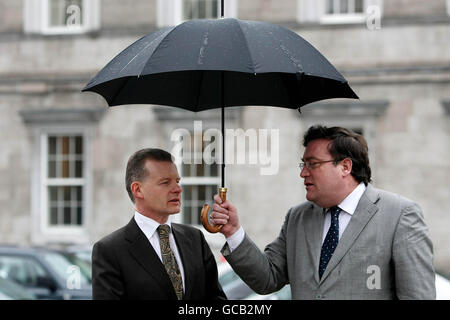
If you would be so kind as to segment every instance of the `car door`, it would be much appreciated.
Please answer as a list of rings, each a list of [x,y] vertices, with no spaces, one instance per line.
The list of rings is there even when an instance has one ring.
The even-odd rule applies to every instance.
[[[18,283],[24,287],[38,299],[61,299],[57,289],[57,283],[52,278],[48,271],[46,270],[38,260],[31,256],[19,255],[0,255],[0,276]]]

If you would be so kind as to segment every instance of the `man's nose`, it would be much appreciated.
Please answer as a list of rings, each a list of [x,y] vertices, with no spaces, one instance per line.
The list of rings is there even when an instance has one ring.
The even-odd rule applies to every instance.
[[[306,167],[305,165],[301,170],[300,175],[301,178],[304,178],[309,175],[309,171]]]
[[[182,187],[177,183],[173,191],[175,193],[181,193],[182,191]]]

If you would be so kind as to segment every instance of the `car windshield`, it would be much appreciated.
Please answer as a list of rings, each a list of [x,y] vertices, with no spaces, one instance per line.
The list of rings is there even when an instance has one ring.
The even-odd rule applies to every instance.
[[[93,282],[92,281],[92,271],[91,262],[87,260],[84,259],[84,257],[80,257],[77,253],[68,253],[62,252],[62,255],[66,258],[73,264],[78,266],[85,277],[88,279],[89,283]]]
[[[71,261],[63,255],[58,253],[49,252],[44,254],[44,259],[52,266],[55,271],[61,278],[66,280],[67,288],[72,289],[80,289],[86,287],[90,285],[90,280],[83,271],[81,267]]]

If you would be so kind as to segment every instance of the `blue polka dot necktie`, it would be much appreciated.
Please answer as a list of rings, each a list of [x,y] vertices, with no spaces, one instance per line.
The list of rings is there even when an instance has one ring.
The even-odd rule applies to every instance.
[[[335,206],[330,209],[331,215],[331,222],[330,227],[328,231],[322,246],[320,259],[319,270],[319,277],[321,278],[327,266],[330,259],[338,244],[339,238],[339,214],[341,210],[339,207]]]

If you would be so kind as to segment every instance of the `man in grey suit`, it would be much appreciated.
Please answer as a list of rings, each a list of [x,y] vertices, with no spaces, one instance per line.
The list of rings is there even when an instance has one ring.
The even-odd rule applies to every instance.
[[[278,237],[261,252],[240,226],[237,210],[229,200],[224,202],[216,195],[212,213],[213,223],[223,225],[220,232],[225,235],[227,242],[222,250],[223,255],[237,273],[252,289],[261,294],[267,294],[278,290],[289,283],[291,287],[293,299],[435,299],[435,279],[432,244],[420,207],[412,201],[398,195],[377,189],[372,186],[367,143],[362,136],[344,128],[335,127],[313,126],[305,133],[303,143],[305,150],[300,167],[308,201],[289,209]]]

